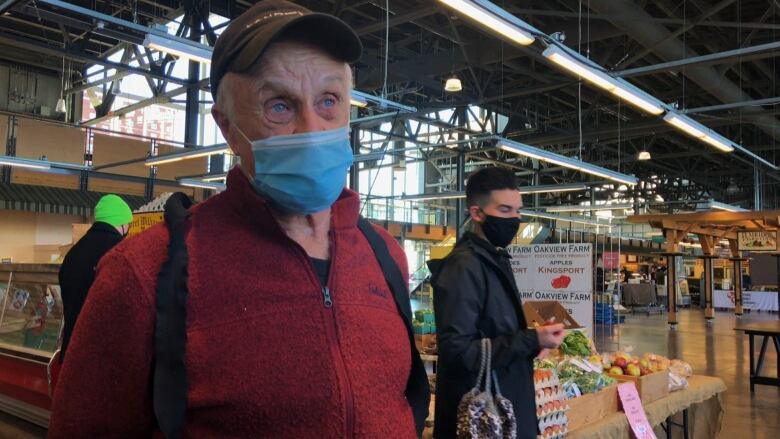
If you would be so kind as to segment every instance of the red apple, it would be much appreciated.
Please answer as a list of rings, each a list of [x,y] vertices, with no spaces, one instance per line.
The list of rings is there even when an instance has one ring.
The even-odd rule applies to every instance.
[[[653,371],[652,370],[648,368],[642,367],[641,369],[640,367],[641,375],[642,376],[648,375],[653,373]]]
[[[620,367],[614,366],[613,367],[609,369],[608,373],[614,375],[624,375],[623,371]]]
[[[639,366],[635,364],[629,364],[626,368],[626,370],[627,374],[633,376],[637,377],[641,375],[641,370]]]
[[[617,357],[613,360],[612,365],[615,366],[619,367],[623,370],[628,364],[627,360],[623,357]]]

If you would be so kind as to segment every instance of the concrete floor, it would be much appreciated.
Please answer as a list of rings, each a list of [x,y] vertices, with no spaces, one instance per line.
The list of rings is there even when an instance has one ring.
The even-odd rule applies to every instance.
[[[641,314],[627,316],[626,323],[609,333],[596,330],[596,343],[600,351],[626,350],[632,348],[635,353],[651,352],[685,360],[691,364],[695,374],[715,376],[722,378],[729,389],[723,395],[724,414],[723,428],[720,438],[729,439],[754,439],[777,438],[780,430],[780,388],[760,385],[755,386],[755,393],[751,395],[749,385],[749,351],[748,336],[733,330],[737,321],[733,313],[721,312],[717,313],[712,327],[706,327],[702,310],[681,310],[678,316],[679,327],[674,332],[668,329],[666,314],[648,316]],[[777,376],[777,354],[770,342],[762,375]],[[777,319],[777,314],[752,313],[743,315],[742,321],[755,321]]]
[[[756,386],[755,394],[751,395],[749,387],[748,337],[733,330],[737,319],[730,313],[718,313],[712,327],[705,327],[703,313],[699,310],[682,310],[679,315],[679,325],[676,331],[669,331],[665,314],[648,316],[641,314],[627,316],[626,323],[610,330],[596,329],[596,342],[600,352],[631,349],[636,353],[652,352],[682,359],[690,363],[694,369],[694,373],[721,377],[729,388],[723,398],[725,413],[721,439],[762,439],[777,438],[780,430],[780,388],[765,386]],[[0,412],[0,439],[31,439],[45,437],[45,430]],[[777,377],[777,353],[769,346],[764,374]],[[752,313],[744,315],[743,320],[758,320],[777,319],[777,315]]]

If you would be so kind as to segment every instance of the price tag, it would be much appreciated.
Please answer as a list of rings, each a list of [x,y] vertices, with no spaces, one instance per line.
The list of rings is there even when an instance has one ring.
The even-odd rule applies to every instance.
[[[618,393],[622,403],[623,410],[634,433],[637,439],[657,439],[647,418],[636,387],[633,382],[628,382],[618,385]]]
[[[577,366],[581,369],[587,372],[601,373],[603,369],[595,365],[589,361],[578,358],[571,358],[571,363]]]

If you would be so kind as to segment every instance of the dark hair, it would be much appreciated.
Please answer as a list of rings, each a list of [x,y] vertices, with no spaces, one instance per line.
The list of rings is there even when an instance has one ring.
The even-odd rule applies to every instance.
[[[467,206],[472,206],[477,205],[481,207],[485,206],[488,202],[492,191],[496,190],[513,189],[517,189],[517,179],[513,172],[509,169],[497,167],[490,167],[481,169],[470,176],[467,182],[466,189],[466,194]]]

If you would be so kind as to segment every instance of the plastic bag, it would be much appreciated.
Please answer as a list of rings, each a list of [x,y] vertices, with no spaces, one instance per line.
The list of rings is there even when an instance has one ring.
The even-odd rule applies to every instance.
[[[669,391],[672,392],[684,389],[688,387],[688,382],[686,378],[678,375],[670,371],[669,374]]]
[[[687,378],[689,377],[694,373],[690,364],[681,360],[676,359],[671,361],[669,367],[670,374],[674,374],[680,377]]]

